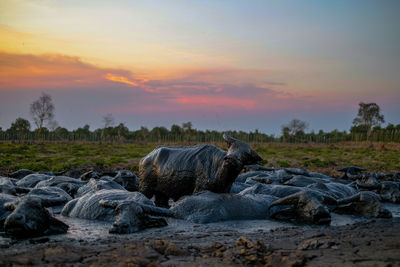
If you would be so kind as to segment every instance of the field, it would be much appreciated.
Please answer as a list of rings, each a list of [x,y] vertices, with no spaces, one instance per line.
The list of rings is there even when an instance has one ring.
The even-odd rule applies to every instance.
[[[128,169],[137,172],[139,160],[160,144],[155,143],[141,144],[132,144],[110,143],[106,144],[92,143],[36,143],[30,144],[0,143],[0,176],[15,170],[24,168],[36,171],[52,171],[59,172],[64,170],[98,168]],[[290,167],[303,168],[331,175],[335,177],[340,175],[335,169],[345,166],[356,165],[371,171],[388,173],[400,171],[400,144],[392,143],[348,143],[324,144],[253,143],[252,147],[264,158],[263,165],[277,167]],[[227,149],[224,144],[215,144],[223,149]],[[172,145],[183,145],[181,144],[168,144]]]

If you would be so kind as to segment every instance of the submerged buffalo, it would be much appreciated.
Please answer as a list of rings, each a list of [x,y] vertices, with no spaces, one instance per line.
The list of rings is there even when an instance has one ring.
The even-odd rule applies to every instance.
[[[65,216],[93,220],[97,220],[113,222],[112,226],[109,231],[112,233],[118,233],[123,234],[132,233],[147,228],[167,225],[167,222],[158,216],[163,216],[170,217],[174,214],[170,210],[154,206],[151,200],[147,199],[144,195],[138,192],[130,192],[125,190],[115,189],[103,189],[98,191],[90,191],[78,198],[72,200],[66,204],[61,213]]]
[[[104,200],[100,200],[99,204],[103,207],[111,209],[115,211],[115,220],[109,230],[110,233],[123,234],[127,234],[132,233],[148,228],[159,227],[168,225],[165,219],[157,216],[163,216],[172,217],[173,213],[166,209],[156,207],[149,205],[141,204],[137,202],[131,201],[122,201]]]
[[[276,201],[278,197],[260,194],[248,194],[244,195],[236,194],[218,194],[208,191],[203,191],[192,195],[183,197],[173,204],[171,208],[177,218],[184,219],[196,223],[207,223],[231,220],[267,219],[269,214],[268,209],[272,202]]]
[[[7,217],[4,223],[4,229],[7,234],[19,238],[44,235],[66,233],[68,229],[68,225],[54,218],[46,208],[41,198],[31,196],[29,197],[25,197],[16,201],[4,204],[5,209],[12,212]]]
[[[245,165],[253,164],[258,162],[263,159],[248,145],[241,141],[224,134],[223,137],[229,147],[227,152],[210,145],[199,145],[191,147],[158,147],[140,161],[139,168],[140,183],[139,190],[150,199],[155,194],[155,205],[167,207],[169,198],[176,200],[185,195],[190,195],[196,192],[207,190],[217,193],[228,193],[233,183],[238,175]]]
[[[361,215],[366,217],[381,218],[392,218],[392,213],[381,205],[381,197],[377,194],[373,192],[366,191],[362,191],[350,197],[338,200],[338,207],[334,208],[334,212],[348,214],[356,214]]]
[[[4,222],[8,216],[8,215],[12,212],[7,209],[4,208],[4,204],[15,201],[17,198],[16,196],[8,194],[0,193],[0,231],[2,230],[4,223]]]
[[[334,204],[327,199],[319,195],[314,194],[308,191],[300,191],[300,192],[284,197],[273,202],[269,207],[270,213],[271,218],[286,220],[291,219],[302,222],[316,224],[330,224],[331,218],[329,210],[326,204]],[[284,209],[281,208],[277,210],[272,209],[277,206],[288,206]]]

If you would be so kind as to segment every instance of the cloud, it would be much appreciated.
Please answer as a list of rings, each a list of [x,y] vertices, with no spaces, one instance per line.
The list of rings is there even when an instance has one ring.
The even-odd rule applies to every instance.
[[[292,110],[311,110],[342,107],[350,101],[343,102],[343,96],[330,97],[327,101],[326,96],[317,92],[312,95],[291,92],[288,85],[284,82],[278,81],[273,78],[273,71],[267,70],[245,70],[223,69],[196,70],[184,71],[181,76],[168,79],[155,79],[141,75],[140,76],[129,70],[123,69],[104,68],[85,62],[78,57],[74,57],[56,54],[35,55],[19,54],[0,52],[0,93],[12,90],[45,90],[50,93],[58,91],[66,92],[77,91],[82,93],[95,92],[97,98],[109,99],[100,105],[88,103],[86,109],[94,110],[98,113],[133,114],[191,114],[195,116],[205,116],[223,112],[231,114],[260,114]],[[258,78],[259,83],[255,77],[265,77],[262,81]]]
[[[111,69],[103,68],[84,62],[78,57],[74,57],[56,54],[33,55],[25,54],[13,54],[4,52],[0,52],[0,90],[13,89],[39,88],[48,89],[61,89],[87,88],[91,87],[95,88],[100,85],[106,85],[108,80],[114,80],[127,83],[135,84],[137,81],[132,77],[132,73],[128,71],[119,69]],[[143,82],[139,78],[137,82]]]
[[[126,84],[133,86],[138,86],[139,84],[137,82],[130,80],[126,77],[120,75],[116,75],[111,73],[107,73],[104,77],[108,80],[116,82],[118,82]]]

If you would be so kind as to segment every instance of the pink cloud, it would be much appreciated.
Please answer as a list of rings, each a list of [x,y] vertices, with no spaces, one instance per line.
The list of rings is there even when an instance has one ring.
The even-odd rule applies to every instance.
[[[184,105],[188,105],[192,107],[195,106],[210,107],[224,107],[237,108],[237,107],[245,109],[252,109],[255,105],[255,101],[250,99],[243,99],[231,97],[217,96],[218,97],[210,96],[179,96],[179,97],[169,100],[172,103],[176,103]]]

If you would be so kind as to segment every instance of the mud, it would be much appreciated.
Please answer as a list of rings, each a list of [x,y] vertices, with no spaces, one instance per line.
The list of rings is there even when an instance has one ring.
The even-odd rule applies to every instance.
[[[45,266],[100,266],[241,266],[245,265],[290,266],[400,266],[400,218],[372,220],[367,220],[353,216],[334,215],[330,227],[296,225],[268,220],[246,221],[234,221],[206,224],[196,224],[170,218],[166,227],[146,230],[135,234],[123,235],[108,234],[109,223],[61,217],[70,227],[67,234],[22,240],[14,240],[4,237],[0,237],[0,266],[36,265]]]

